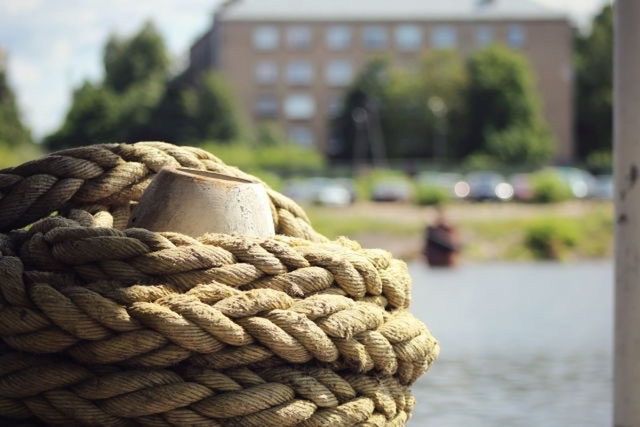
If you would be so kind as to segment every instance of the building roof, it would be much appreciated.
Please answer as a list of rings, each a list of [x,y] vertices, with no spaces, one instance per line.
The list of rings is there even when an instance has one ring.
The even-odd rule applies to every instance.
[[[230,0],[220,10],[219,19],[231,21],[325,20],[358,21],[369,20],[529,20],[567,19],[566,14],[542,6],[531,0],[294,0]]]

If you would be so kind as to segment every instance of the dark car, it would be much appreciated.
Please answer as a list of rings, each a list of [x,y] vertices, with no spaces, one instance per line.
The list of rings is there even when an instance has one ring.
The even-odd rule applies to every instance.
[[[466,181],[468,183],[469,189],[468,199],[479,201],[490,200],[503,201],[510,200],[514,195],[513,187],[505,180],[503,176],[495,172],[490,172],[475,172],[468,175]]]

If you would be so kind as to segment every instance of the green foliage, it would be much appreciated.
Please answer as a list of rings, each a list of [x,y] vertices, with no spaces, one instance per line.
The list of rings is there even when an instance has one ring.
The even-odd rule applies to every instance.
[[[593,20],[590,32],[578,35],[575,46],[576,118],[576,138],[578,155],[585,160],[592,152],[611,150],[612,144],[612,103],[613,99],[612,86],[613,42],[613,12],[611,4],[607,4]]]
[[[9,85],[6,72],[0,63],[0,146],[15,147],[19,147],[31,144],[32,141],[30,132],[22,122],[14,94]]]
[[[336,156],[343,159],[372,158],[375,138],[383,140],[388,158],[461,158],[473,153],[482,153],[493,158],[499,164],[537,166],[546,163],[552,155],[552,141],[543,119],[531,69],[523,54],[495,45],[475,53],[466,64],[456,51],[434,51],[425,56],[417,70],[409,71],[391,67],[387,61],[375,60],[366,67],[348,91],[343,112],[335,122],[335,133],[340,144]],[[364,124],[356,124],[354,112],[366,112]]]
[[[226,163],[246,171],[264,171],[288,176],[295,175],[310,175],[320,172],[325,168],[324,157],[315,150],[293,144],[283,143],[276,145],[261,145],[253,146],[241,143],[225,144],[209,142],[202,147],[217,156]]]
[[[569,250],[577,245],[580,239],[580,229],[575,225],[575,220],[567,219],[543,219],[529,225],[525,231],[525,245],[533,254],[536,258],[557,260],[565,258]]]
[[[36,159],[42,155],[41,147],[39,145],[31,143],[21,144],[15,147],[11,147],[7,145],[0,143],[0,169],[16,166],[25,162]]]
[[[237,115],[233,102],[232,97],[221,76],[213,72],[209,72],[201,76],[197,90],[197,108],[192,123],[194,123],[199,132],[198,138],[203,139],[214,139],[220,141],[229,141],[239,136],[240,130],[240,126],[236,119]]]
[[[258,145],[265,146],[273,146],[282,144],[287,138],[283,131],[281,126],[275,122],[263,122],[257,126],[256,133],[256,141]]]
[[[427,116],[431,124],[428,139],[433,140],[439,135],[444,138],[446,135],[446,143],[442,155],[446,158],[460,158],[468,118],[468,114],[465,96],[465,91],[469,83],[469,72],[463,59],[458,52],[451,50],[436,50],[424,57],[420,70],[419,78],[423,103],[426,102]],[[445,109],[443,119],[437,119],[428,104],[434,99],[440,99]],[[437,148],[432,146],[433,153],[438,155]]]
[[[455,155],[455,149],[462,134],[464,115],[464,105],[463,90],[468,79],[464,63],[458,53],[451,51],[434,51],[427,55],[417,70],[407,71],[392,67],[383,59],[374,60],[366,66],[347,93],[343,110],[335,123],[335,131],[340,144],[336,157],[350,159],[354,157],[373,158],[374,137],[381,139],[386,155],[391,158],[428,157],[438,154],[435,146],[438,139],[444,141],[445,135],[447,140],[443,147],[453,147],[445,155]],[[367,111],[367,122],[358,126],[353,119],[356,110]],[[433,99],[443,107],[440,111],[433,111]]]
[[[104,58],[105,76],[101,83],[85,83],[74,92],[72,104],[61,127],[45,139],[45,145],[50,149],[60,149],[73,146],[116,141],[133,142],[140,140],[165,140],[180,144],[196,144],[204,140],[230,141],[240,137],[240,126],[230,93],[219,75],[212,73],[205,73],[188,81],[183,75],[168,82],[168,53],[160,35],[151,24],[146,24],[138,33],[127,39],[111,38],[105,49]]]
[[[284,182],[282,178],[276,173],[265,170],[253,170],[249,169],[244,171],[259,178],[271,188],[277,191],[281,191],[284,186]]]
[[[586,159],[586,168],[591,172],[597,174],[611,174],[612,172],[613,164],[612,153],[610,149],[608,150],[604,150],[594,151],[589,154]]]
[[[493,170],[499,167],[498,163],[494,157],[485,153],[479,152],[468,155],[465,159],[463,163],[463,169],[466,171],[474,171]]]
[[[74,92],[70,109],[67,113],[63,126],[56,132],[45,138],[45,145],[53,151],[71,146],[78,146],[93,143],[102,143],[114,140],[114,131],[117,125],[117,99],[110,91],[99,86],[86,82]]]
[[[501,215],[490,215],[495,206],[483,204],[452,204],[447,207],[448,216],[455,219],[455,224],[465,241],[463,255],[465,259],[478,261],[497,260],[525,260],[549,258],[549,253],[558,253],[544,249],[534,253],[527,244],[525,238],[529,229],[534,229],[530,244],[536,247],[549,248],[545,242],[553,241],[558,235],[554,228],[566,225],[573,230],[568,232],[570,241],[577,237],[574,245],[566,246],[560,245],[560,256],[568,258],[610,258],[612,253],[614,213],[610,203],[582,201],[569,210],[563,205],[553,204],[521,206],[501,206]],[[342,235],[367,241],[379,242],[389,249],[402,254],[418,256],[422,243],[421,237],[425,226],[424,210],[417,207],[405,206],[401,209],[383,213],[369,207],[356,204],[350,207],[337,209],[319,206],[310,206],[306,208],[315,228],[326,236],[334,238]],[[553,223],[553,233],[537,231],[541,224]],[[560,236],[567,231],[561,230]]]
[[[363,140],[364,124],[357,125],[354,118],[358,112],[367,111],[368,122],[376,124],[375,129],[376,133],[375,137],[380,137],[379,132],[381,125],[380,120],[384,115],[381,109],[388,104],[387,84],[389,79],[390,65],[385,59],[375,59],[366,65],[355,80],[345,95],[341,113],[336,119],[334,125],[334,132],[340,144],[334,148],[333,156],[342,159],[365,158],[371,158],[370,144]]]
[[[203,141],[210,140],[215,140],[219,142],[229,142],[240,137],[240,125],[236,108],[229,91],[220,75],[213,72],[202,73],[195,81],[186,81],[184,76],[170,83],[152,118],[151,122],[157,124],[155,138],[172,141],[181,144],[199,144]]]
[[[160,100],[164,95],[165,91],[165,78],[157,77],[150,78],[148,80],[129,87],[126,91],[119,95],[112,92],[115,100],[115,114],[116,120],[111,129],[112,139],[129,142],[152,139],[153,133],[153,120],[156,108]]]
[[[105,87],[110,89],[117,93],[123,93],[133,86],[155,78],[163,78],[168,74],[169,60],[166,46],[162,37],[151,22],[147,22],[139,32],[130,38],[111,37],[106,45],[103,58],[105,71],[105,78],[104,83]]]
[[[118,141],[132,142],[142,139],[151,139],[153,126],[151,120],[158,103],[164,95],[169,63],[166,47],[161,36],[151,23],[146,23],[138,33],[129,38],[111,38],[104,49],[104,60],[105,76],[103,81],[98,83],[84,82],[74,93],[71,106],[61,127],[55,132],[45,138],[44,143],[48,148],[53,150],[82,145]]]
[[[415,201],[418,205],[427,206],[439,206],[450,202],[451,198],[450,194],[445,188],[437,186],[424,184],[420,184],[416,186],[415,193]]]
[[[549,133],[543,128],[517,124],[509,127],[501,131],[489,131],[486,140],[486,152],[499,163],[503,165],[515,165],[538,166],[544,165],[549,159],[552,153],[551,141]]]
[[[531,177],[531,182],[533,193],[533,201],[540,203],[554,203],[568,200],[573,197],[571,190],[567,183],[555,172],[551,171],[541,171]]]
[[[551,153],[551,139],[541,116],[541,106],[534,86],[532,72],[524,56],[505,47],[493,46],[477,52],[469,59],[469,71],[470,81],[467,93],[469,123],[466,152],[470,152],[479,150],[495,157],[504,164],[540,165],[549,160]]]

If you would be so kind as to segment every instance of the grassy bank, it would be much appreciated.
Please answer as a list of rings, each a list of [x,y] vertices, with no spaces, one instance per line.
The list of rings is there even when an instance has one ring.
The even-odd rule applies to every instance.
[[[590,201],[543,205],[507,204],[460,204],[447,207],[447,217],[458,227],[464,242],[463,259],[474,261],[505,260],[558,259],[564,260],[607,257],[611,255],[612,247],[613,211],[610,203]],[[345,208],[306,207],[316,229],[332,238],[343,235],[356,239],[368,247],[382,247],[403,258],[410,259],[419,256],[422,247],[424,226],[435,220],[435,209],[405,205],[364,203]]]

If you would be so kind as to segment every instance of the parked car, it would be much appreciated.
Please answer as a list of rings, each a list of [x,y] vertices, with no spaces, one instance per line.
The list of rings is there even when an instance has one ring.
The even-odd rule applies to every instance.
[[[530,201],[535,197],[533,186],[531,180],[531,174],[525,173],[520,173],[512,176],[509,180],[514,192],[514,199],[521,201]]]
[[[456,173],[444,172],[436,172],[431,171],[420,173],[416,178],[417,183],[420,185],[434,186],[442,189],[448,192],[452,198],[462,198],[466,196],[465,192],[460,190],[459,183],[464,182],[464,179],[462,175]]]
[[[321,205],[339,207],[350,205],[353,201],[352,195],[346,187],[337,183],[332,183],[320,189],[314,201],[314,203]]]
[[[410,182],[402,179],[394,179],[383,179],[377,182],[373,186],[371,196],[373,201],[384,202],[406,202],[412,199],[413,194],[413,190]]]
[[[509,200],[513,197],[514,193],[513,187],[505,180],[503,176],[495,172],[486,171],[484,172],[475,172],[468,175],[466,181],[468,183],[469,189],[468,199],[477,201],[492,200],[504,201]]]
[[[595,177],[592,195],[595,198],[603,200],[612,200],[614,196],[614,188],[613,177],[610,175],[600,175]]]
[[[575,198],[582,199],[590,197],[593,195],[594,188],[596,184],[594,177],[589,172],[573,167],[556,167],[550,169],[557,172],[561,179],[564,180],[571,190],[572,194]]]
[[[355,192],[353,184],[350,180],[317,177],[315,178],[293,180],[286,184],[283,193],[289,197],[301,203],[316,204],[334,206],[345,206],[355,202]]]

